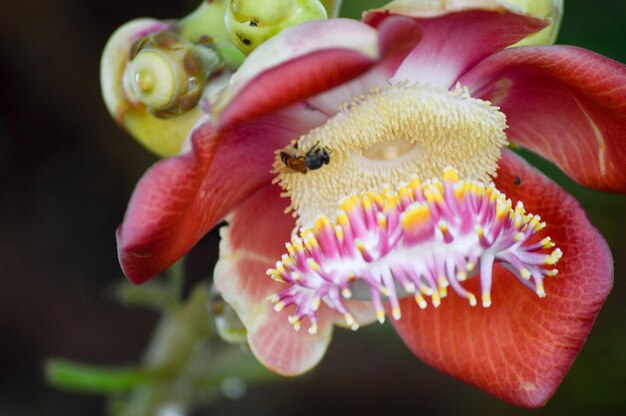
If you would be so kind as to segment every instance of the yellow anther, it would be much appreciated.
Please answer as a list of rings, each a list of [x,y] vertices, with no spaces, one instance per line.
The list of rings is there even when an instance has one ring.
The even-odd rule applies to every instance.
[[[416,302],[421,309],[425,309],[427,307],[427,303],[423,297],[419,292],[416,292],[414,296],[414,298]]]
[[[463,186],[458,186],[454,188],[454,193],[455,197],[459,202],[463,200],[465,196],[465,187]]]
[[[523,279],[525,280],[529,280],[531,277],[531,272],[526,268],[522,268],[520,271],[520,273]]]
[[[545,297],[546,295],[543,284],[540,282],[536,284],[536,292],[539,297]]]
[[[547,249],[551,248],[555,246],[555,243],[551,241],[551,237],[547,237],[540,241],[543,247],[543,248]]]
[[[431,301],[434,307],[437,308],[441,303],[441,299],[438,293],[436,292],[434,292],[431,297]]]
[[[487,308],[491,306],[492,302],[491,297],[489,293],[483,293],[482,296],[482,306],[485,308]]]
[[[467,272],[470,272],[474,270],[476,266],[475,264],[471,262],[467,262],[465,267]]]
[[[306,262],[308,267],[314,271],[318,272],[321,269],[319,263],[312,258],[307,258]]]
[[[431,296],[433,295],[433,291],[430,287],[424,286],[422,286],[421,289],[422,294],[426,295],[427,296]]]
[[[286,306],[284,302],[280,301],[274,305],[274,309],[277,313],[278,312],[282,311],[285,307]]]
[[[384,296],[388,297],[390,295],[390,291],[387,287],[383,286],[382,286],[380,290],[380,293]]]
[[[325,216],[321,216],[317,218],[315,222],[315,229],[319,231],[329,226],[330,222],[328,218]]]
[[[413,177],[411,180],[409,185],[413,192],[416,190],[421,188],[421,183],[417,177]]]
[[[517,232],[514,238],[515,242],[519,242],[524,240],[525,236],[525,234],[521,232]]]
[[[376,310],[376,317],[379,322],[381,324],[385,322],[385,312],[383,309],[380,309]]]
[[[355,240],[354,245],[355,243],[355,246],[363,256],[367,256],[368,254],[368,253],[363,242],[359,240]]]
[[[420,204],[411,206],[408,210],[403,213],[401,217],[401,222],[404,229],[410,229],[419,224],[430,219],[430,210],[427,204]]]
[[[488,293],[483,293],[482,298],[483,304],[483,308],[487,308],[491,306],[491,295]]]
[[[318,297],[317,297],[313,299],[311,303],[311,308],[313,311],[317,311],[319,308],[321,304],[321,299]]]
[[[275,270],[278,275],[284,275],[286,272],[286,270],[281,262],[277,262]]]
[[[341,292],[343,297],[346,299],[350,299],[352,296],[352,292],[347,288],[343,288]]]
[[[476,296],[470,293],[468,296],[469,304],[473,307],[477,305],[477,301]]]
[[[413,200],[413,193],[411,189],[408,186],[404,185],[398,189],[398,194],[400,198],[408,198],[411,200]]]
[[[453,168],[449,167],[445,167],[447,168],[444,168],[444,181],[451,182],[456,182],[459,180],[459,176],[457,171]]]
[[[277,294],[273,294],[269,296],[266,299],[272,303],[275,303],[279,301],[280,299],[278,295]]]
[[[459,271],[458,273],[457,271],[456,277],[459,282],[464,282],[466,279],[467,281],[467,273],[463,271]]]
[[[349,226],[350,223],[348,215],[344,212],[340,212],[337,218],[337,223],[343,227],[345,227]]]
[[[384,214],[379,212],[377,215],[377,222],[380,229],[386,230],[387,226],[387,219],[385,215]]]
[[[292,257],[287,254],[283,254],[281,258],[281,262],[286,266],[289,268],[293,265],[295,264],[295,263]]]
[[[312,323],[308,330],[308,333],[312,335],[317,333],[318,329],[318,327],[317,323]]]
[[[445,287],[439,287],[438,292],[440,297],[442,298],[446,298],[448,293],[447,288]]]
[[[344,319],[347,325],[351,327],[356,323],[355,319],[353,317],[350,313],[346,312],[344,315]]]
[[[399,320],[401,317],[401,312],[399,308],[392,308],[392,316],[394,320]]]

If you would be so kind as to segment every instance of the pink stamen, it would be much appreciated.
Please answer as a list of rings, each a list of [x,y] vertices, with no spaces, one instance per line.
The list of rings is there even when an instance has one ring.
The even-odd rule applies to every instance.
[[[491,184],[460,180],[454,169],[445,169],[443,183],[435,179],[422,185],[416,180],[392,193],[388,191],[347,198],[342,202],[336,224],[321,216],[313,228],[300,230],[300,235],[287,244],[288,253],[267,273],[274,279],[290,286],[269,298],[277,311],[295,305],[297,311],[288,320],[299,330],[303,317],[308,318],[311,324],[309,333],[317,331],[317,312],[321,303],[341,314],[350,328],[357,329],[358,325],[343,300],[352,297],[351,288],[355,283],[369,286],[369,298],[380,322],[384,321],[383,298],[389,301],[393,318],[400,319],[399,298],[411,293],[421,309],[427,306],[424,296],[429,296],[435,308],[447,294],[448,287],[473,306],[478,304],[476,295],[464,288],[462,283],[480,271],[481,303],[484,308],[491,305],[492,268],[495,263],[500,263],[540,297],[544,297],[543,277],[556,275],[557,270],[545,268],[556,264],[562,254],[547,237],[537,242],[535,234],[546,226],[537,215],[526,214],[520,202],[513,210],[511,201]]]

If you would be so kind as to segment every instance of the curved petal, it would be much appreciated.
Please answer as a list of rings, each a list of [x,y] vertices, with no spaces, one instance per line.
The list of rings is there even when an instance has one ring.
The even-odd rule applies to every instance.
[[[363,73],[373,66],[377,57],[377,32],[370,27],[357,21],[346,19],[332,19],[330,20],[316,20],[297,25],[268,40],[251,53],[231,79],[231,86],[225,89],[214,105],[216,113],[220,113],[220,124],[222,128],[272,111],[306,97],[336,86]]]
[[[150,169],[139,182],[131,198],[123,223],[118,230],[118,255],[125,275],[135,284],[142,283],[167,268],[183,255],[207,232],[229,212],[258,188],[270,182],[274,151],[285,146],[287,142],[323,122],[325,116],[309,109],[303,104],[284,109],[269,116],[260,118],[251,123],[241,124],[230,130],[217,132],[206,116],[192,134],[185,153],[159,162]]]
[[[506,114],[509,127],[507,133],[511,141],[527,148],[554,162],[567,174],[582,185],[608,191],[626,192],[626,94],[626,65],[586,50],[567,46],[523,47],[506,50],[489,57],[472,69],[460,79],[461,84],[468,86],[474,96],[492,101]]]
[[[380,9],[368,11],[364,15],[364,22],[378,28],[388,17],[400,15],[411,17],[417,22],[423,38],[399,67],[393,81],[400,82],[405,80],[449,88],[460,75],[489,55],[508,46],[545,27],[549,22],[510,9],[504,2],[492,0],[405,1],[401,0],[392,2]]]
[[[311,107],[319,110],[330,116],[336,115],[341,105],[351,103],[355,97],[370,93],[373,88],[388,85],[388,80],[396,71],[406,56],[415,46],[422,37],[416,23],[410,19],[401,17],[396,17],[384,21],[379,28],[379,49],[383,57],[371,70],[360,76],[317,95],[306,99],[306,101]]]
[[[228,218],[229,226],[222,229],[222,240],[220,244],[220,259],[216,267],[214,278],[216,286],[224,298],[235,310],[247,329],[250,346],[254,354],[265,366],[278,373],[285,375],[295,375],[309,370],[322,358],[330,341],[332,328],[332,324],[327,314],[321,316],[318,333],[312,336],[305,330],[296,332],[287,320],[288,312],[276,313],[266,297],[283,289],[283,286],[271,280],[265,273],[268,268],[273,266],[285,251],[285,242],[289,241],[295,221],[291,216],[284,213],[289,201],[280,197],[280,187],[269,185],[262,188],[254,194]]]
[[[406,344],[418,357],[433,366],[502,399],[523,407],[539,407],[551,397],[568,370],[590,331],[595,318],[612,286],[612,259],[606,243],[591,224],[574,198],[511,152],[505,150],[496,186],[514,200],[522,200],[528,212],[540,214],[547,224],[546,232],[564,253],[558,264],[559,275],[545,280],[546,297],[542,299],[519,283],[509,272],[499,266],[494,269],[493,304],[488,309],[468,307],[467,301],[453,294],[436,309],[420,310],[412,301],[406,300],[402,303],[402,319],[393,323]]]
[[[259,116],[353,80],[376,66],[385,72],[395,69],[419,39],[419,33],[409,19],[396,19],[381,27],[380,36],[378,31],[360,22],[348,19],[332,19],[311,21],[294,27],[267,41],[254,51],[231,79],[231,87],[225,90],[214,105],[216,113],[220,113],[220,129]]]

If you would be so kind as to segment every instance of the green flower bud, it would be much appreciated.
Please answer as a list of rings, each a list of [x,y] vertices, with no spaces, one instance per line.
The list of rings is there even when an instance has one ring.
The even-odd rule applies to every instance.
[[[144,38],[134,43],[130,49],[129,83],[134,94],[155,116],[163,118],[177,116],[186,112],[195,107],[201,96],[209,77],[220,65],[220,59],[214,50],[203,45],[196,45],[169,31],[162,31]]]
[[[556,41],[563,13],[563,0],[506,0],[507,3],[520,9],[527,13],[537,16],[551,19],[551,24],[547,27],[540,31],[527,37],[513,46],[538,45],[552,44]]]
[[[198,104],[201,97],[210,97],[228,83],[230,74],[236,70],[245,57],[232,43],[224,22],[224,14],[230,0],[204,0],[194,12],[179,21],[161,21],[153,19],[136,19],[121,26],[108,41],[101,59],[101,84],[103,97],[108,110],[117,123],[151,151],[161,156],[169,156],[179,152],[185,139],[203,112]]]
[[[327,18],[326,8],[317,0],[231,0],[230,7],[226,10],[225,22],[232,41],[243,53],[248,54],[266,40],[277,34],[282,30],[306,21]]]

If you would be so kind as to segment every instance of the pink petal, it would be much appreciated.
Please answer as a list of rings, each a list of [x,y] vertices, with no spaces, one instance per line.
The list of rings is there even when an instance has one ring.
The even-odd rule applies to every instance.
[[[224,110],[220,116],[220,124],[222,128],[272,111],[345,82],[365,72],[375,64],[377,55],[377,32],[368,26],[357,21],[345,19],[311,21],[293,27],[272,38],[261,45],[250,55],[231,79],[231,87],[225,90],[216,105],[218,111]]]
[[[150,169],[139,182],[131,198],[123,223],[118,230],[118,252],[123,271],[132,282],[138,284],[143,282],[166,269],[185,253],[234,207],[239,204],[258,188],[270,182],[274,151],[285,146],[287,142],[323,122],[326,117],[306,108],[302,104],[287,108],[270,116],[261,118],[252,123],[242,124],[228,131],[218,132],[207,122],[196,128],[191,136],[189,149],[186,153],[159,162]]]
[[[392,3],[381,9],[369,11],[364,14],[364,21],[377,28],[391,16],[400,15],[411,17],[417,22],[423,38],[398,69],[394,77],[395,82],[407,80],[435,86],[450,87],[460,75],[489,55],[508,46],[541,29],[547,25],[546,21],[526,15],[516,13],[498,2],[488,1],[446,1],[435,7],[430,3],[424,7],[420,4],[411,3],[406,7],[403,2]]]
[[[522,200],[527,211],[541,215],[548,225],[546,232],[564,253],[558,264],[559,275],[545,280],[547,297],[542,299],[519,283],[509,272],[499,266],[494,270],[493,305],[489,308],[469,307],[466,300],[453,294],[446,299],[438,309],[430,308],[421,311],[411,300],[403,300],[402,320],[393,322],[403,340],[418,357],[435,367],[506,401],[525,407],[539,407],[547,402],[561,382],[588,335],[595,319],[612,286],[612,259],[606,243],[589,221],[575,199],[516,155],[506,150],[503,156],[496,186],[514,200]]]
[[[287,319],[289,314],[287,310],[279,313],[273,310],[272,305],[266,297],[285,288],[272,280],[265,273],[268,268],[272,267],[285,251],[285,242],[289,241],[295,220],[283,212],[290,201],[280,197],[280,188],[269,184],[256,192],[228,218],[229,227],[222,229],[222,239],[220,247],[220,259],[215,271],[214,280],[217,288],[221,291],[224,298],[235,310],[247,329],[250,346],[255,355],[265,366],[278,373],[285,375],[295,375],[309,370],[322,358],[330,341],[332,325],[328,314],[322,314],[319,324],[319,332],[315,335],[308,334],[306,326],[297,333]]]
[[[225,90],[215,106],[220,115],[221,128],[259,116],[349,82],[373,69],[381,74],[377,79],[379,84],[393,72],[419,39],[419,32],[413,22],[408,19],[391,19],[377,31],[357,21],[346,19],[318,20],[299,25],[269,40],[252,53],[231,80],[231,87]],[[333,107],[342,103],[338,101]]]
[[[421,37],[418,27],[410,18],[396,17],[385,20],[379,27],[379,48],[381,55],[381,59],[374,67],[364,74],[351,80],[319,94],[313,97],[307,98],[306,101],[311,107],[319,110],[330,116],[335,115],[341,105],[351,102],[354,98],[369,93],[373,88],[388,85],[388,80],[395,72],[406,56],[415,46],[419,41]]]
[[[507,132],[511,141],[525,147],[554,162],[566,173],[582,185],[609,191],[626,192],[626,66],[620,63],[580,48],[566,46],[513,48],[491,56],[464,75],[459,81],[464,85],[468,85],[473,95],[493,101],[506,114],[509,127]]]

